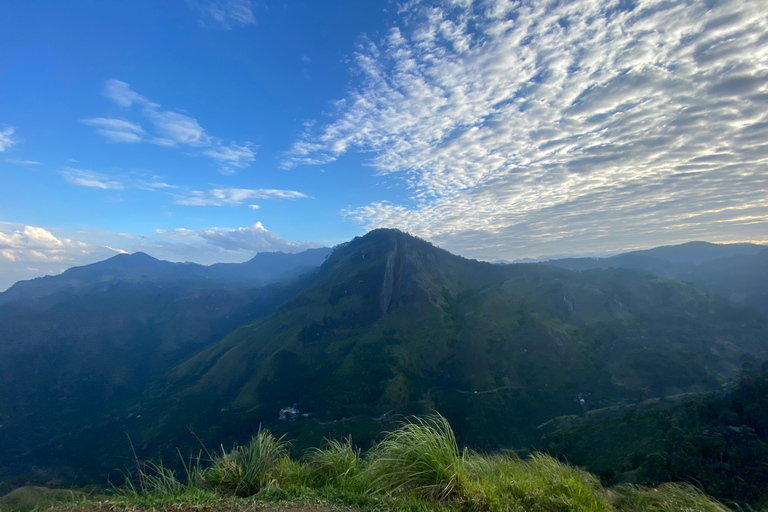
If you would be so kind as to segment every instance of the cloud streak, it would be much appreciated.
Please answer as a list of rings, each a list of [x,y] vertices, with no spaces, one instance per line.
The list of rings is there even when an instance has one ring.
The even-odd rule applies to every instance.
[[[215,188],[205,191],[199,191],[195,190],[177,195],[174,201],[175,204],[193,206],[238,206],[252,199],[290,199],[307,198],[308,196],[300,192],[288,190],[268,189]],[[258,205],[249,205],[250,208],[257,209]]]
[[[77,169],[69,167],[60,172],[67,182],[73,185],[78,186],[105,190],[112,189],[116,189],[120,190],[125,188],[123,183],[104,174],[89,170]]]
[[[336,105],[332,121],[319,125],[310,125],[283,160],[283,166],[328,164],[351,150],[371,154],[369,164],[378,173],[402,177],[410,189],[408,200],[399,204],[382,201],[347,209],[343,213],[368,228],[390,226],[403,228],[470,256],[489,258],[609,250],[702,238],[713,240],[756,239],[768,230],[768,203],[765,172],[768,152],[768,6],[762,2],[725,0],[711,8],[704,1],[573,2],[527,1],[454,2],[446,1],[409,3],[400,25],[379,41],[364,40],[354,58],[362,82]]]
[[[81,120],[84,124],[94,127],[97,133],[111,143],[134,143],[147,142],[161,146],[190,150],[193,154],[209,158],[216,162],[222,174],[231,174],[250,165],[255,159],[256,146],[249,142],[227,142],[206,132],[195,118],[177,112],[162,110],[161,106],[133,90],[127,83],[111,78],[105,85],[104,95],[118,105],[127,109],[138,108],[141,115],[152,127],[151,133],[135,122],[120,118],[97,117]]]

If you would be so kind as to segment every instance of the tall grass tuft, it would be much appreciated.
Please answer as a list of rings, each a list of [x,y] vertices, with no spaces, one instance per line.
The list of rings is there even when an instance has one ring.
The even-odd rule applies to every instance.
[[[708,496],[696,488],[688,484],[676,483],[664,483],[655,488],[648,488],[631,485],[625,485],[612,489],[612,493],[615,497],[614,502],[616,508],[623,512],[731,512],[728,508]]]
[[[255,495],[266,485],[278,479],[280,466],[280,461],[288,456],[288,444],[268,431],[260,429],[256,435],[245,445],[241,446],[235,445],[231,451],[227,452],[222,448],[221,454],[214,458],[210,467],[206,470],[205,475],[208,482],[218,490],[233,493],[239,496],[248,496]]]
[[[318,484],[323,485],[333,484],[346,488],[353,487],[362,466],[359,449],[354,448],[350,437],[343,442],[326,439],[322,449],[314,448],[309,450],[305,456],[304,460],[313,473]]]
[[[153,494],[163,496],[174,496],[178,494],[183,490],[184,486],[178,479],[175,472],[171,469],[166,467],[161,463],[146,462],[140,463],[137,462],[137,482],[135,485],[129,478],[128,481],[127,491],[136,493]]]
[[[463,459],[457,444],[455,436],[447,420],[439,415],[433,415],[423,419],[417,418],[404,424],[398,429],[387,434],[370,452],[367,465],[361,475],[368,491],[375,493],[398,493],[406,491],[415,491],[423,496],[439,499],[446,499],[458,492],[464,472]]]

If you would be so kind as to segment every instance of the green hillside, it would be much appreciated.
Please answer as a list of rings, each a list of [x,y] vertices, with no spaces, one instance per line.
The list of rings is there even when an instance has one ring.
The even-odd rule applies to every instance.
[[[148,452],[165,453],[174,446],[195,444],[188,427],[204,440],[240,440],[261,425],[295,436],[298,448],[319,444],[324,436],[352,435],[365,445],[400,415],[439,411],[451,420],[460,440],[481,449],[528,446],[536,440],[536,426],[556,416],[670,394],[715,390],[740,373],[743,366],[765,358],[768,338],[765,319],[712,298],[690,286],[631,269],[600,269],[579,273],[545,265],[492,265],[454,256],[423,241],[393,230],[377,230],[336,249],[320,270],[316,281],[268,318],[245,325],[187,360],[150,388],[138,409],[144,416],[130,430]],[[298,414],[293,420],[279,421],[280,410],[294,407]]]

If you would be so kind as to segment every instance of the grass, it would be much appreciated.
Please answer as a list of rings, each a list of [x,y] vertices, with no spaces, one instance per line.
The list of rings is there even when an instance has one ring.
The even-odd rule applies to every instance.
[[[268,431],[261,429],[246,445],[240,446],[235,445],[231,451],[227,452],[222,448],[221,454],[215,457],[211,466],[204,472],[205,478],[214,488],[220,491],[229,492],[239,496],[250,496],[257,493],[268,484],[276,483],[281,477],[280,470],[282,462],[283,469],[288,469],[288,462],[283,462],[288,456],[288,444]]]
[[[465,466],[453,432],[446,419],[441,416],[432,416],[425,419],[418,418],[387,434],[382,441],[375,446],[369,455],[366,466],[362,474],[369,492],[378,493],[399,493],[414,491],[424,496],[439,499],[446,499],[461,491],[460,487],[463,480]]]
[[[160,464],[140,464],[135,484],[129,484],[105,502],[67,505],[68,509],[137,511],[142,510],[252,510],[288,502],[291,508],[313,511],[339,508],[391,512],[724,512],[730,510],[689,485],[667,484],[654,488],[623,486],[606,490],[593,475],[538,453],[525,459],[509,454],[485,455],[459,448],[450,425],[439,415],[405,422],[400,428],[387,434],[367,453],[362,455],[349,439],[342,441],[327,440],[323,448],[309,450],[300,461],[288,456],[288,443],[261,429],[248,444],[214,454],[204,469],[200,457],[184,463],[186,479],[180,480],[177,474]]]
[[[15,489],[6,495],[0,497],[0,510],[5,511],[22,512],[49,507],[55,503],[72,503],[86,500],[87,495],[82,492],[63,489],[50,489],[45,487],[35,486],[26,486]]]

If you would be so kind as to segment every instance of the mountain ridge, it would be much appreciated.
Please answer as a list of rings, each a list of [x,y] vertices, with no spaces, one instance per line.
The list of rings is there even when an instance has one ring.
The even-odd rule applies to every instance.
[[[695,286],[640,269],[613,267],[575,271],[544,263],[500,265],[463,258],[398,230],[379,229],[335,247],[316,271],[262,295],[263,313],[239,320],[221,335],[210,336],[172,364],[132,389],[119,401],[93,401],[104,409],[67,422],[68,434],[52,426],[22,446],[31,451],[8,453],[8,468],[46,462],[81,476],[129,463],[132,456],[123,433],[128,432],[140,457],[155,458],[200,447],[190,428],[205,442],[243,442],[261,425],[297,439],[295,449],[319,444],[323,437],[341,438],[350,434],[364,446],[403,416],[437,410],[450,419],[460,440],[480,449],[525,448],[538,439],[536,427],[554,417],[674,394],[715,390],[739,375],[744,364],[754,364],[768,357],[768,319]],[[295,421],[280,421],[280,410],[297,409]],[[9,437],[6,429],[0,430],[0,449]],[[85,405],[70,405],[72,419]],[[72,452],[94,452],[78,460]],[[205,319],[195,311],[189,318]],[[200,306],[210,302],[202,295]]]

